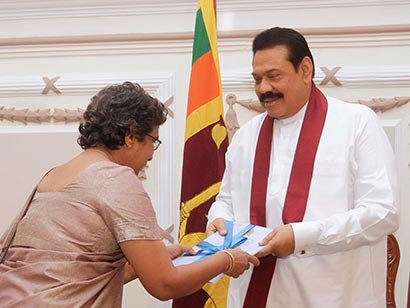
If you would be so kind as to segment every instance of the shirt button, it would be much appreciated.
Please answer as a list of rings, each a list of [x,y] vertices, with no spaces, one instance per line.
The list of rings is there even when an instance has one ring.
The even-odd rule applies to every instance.
[[[303,255],[307,252],[304,250],[303,250],[299,253],[302,255]]]

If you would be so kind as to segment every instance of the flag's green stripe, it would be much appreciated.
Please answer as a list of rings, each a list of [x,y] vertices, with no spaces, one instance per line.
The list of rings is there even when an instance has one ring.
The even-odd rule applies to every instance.
[[[194,38],[192,63],[194,63],[197,59],[210,50],[211,50],[211,48],[204,21],[203,18],[202,9],[198,9],[196,17],[195,30]]]

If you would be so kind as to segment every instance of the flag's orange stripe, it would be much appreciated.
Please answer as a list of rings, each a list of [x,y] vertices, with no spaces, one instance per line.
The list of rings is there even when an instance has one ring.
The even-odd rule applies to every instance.
[[[192,67],[190,83],[188,100],[187,117],[195,110],[204,105],[216,97],[220,95],[219,90],[219,84],[218,75],[213,57],[212,51],[209,51],[202,56],[194,63]]]

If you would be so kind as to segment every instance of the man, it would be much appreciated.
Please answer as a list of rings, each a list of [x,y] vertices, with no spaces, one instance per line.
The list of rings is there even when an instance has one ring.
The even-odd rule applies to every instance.
[[[253,41],[253,75],[255,82],[255,91],[266,112],[253,118],[236,133],[226,155],[226,167],[219,195],[209,211],[208,235],[214,232],[225,234],[224,220],[233,220],[266,226],[274,230],[260,244],[265,247],[256,255],[261,258],[261,265],[239,279],[231,280],[227,307],[323,308],[385,307],[387,236],[398,228],[396,176],[392,150],[376,115],[366,106],[346,103],[323,95],[314,85],[314,61],[306,41],[301,34],[291,29],[277,27],[261,32]]]

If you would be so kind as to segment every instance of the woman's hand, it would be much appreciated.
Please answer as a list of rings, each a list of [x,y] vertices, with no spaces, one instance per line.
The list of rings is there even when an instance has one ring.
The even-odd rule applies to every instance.
[[[228,249],[223,253],[225,253],[229,256],[230,260],[230,265],[228,269],[225,273],[226,274],[232,277],[237,278],[246,270],[250,269],[250,263],[254,264],[255,266],[259,266],[260,262],[258,258],[252,255],[251,255],[244,251],[239,248],[236,248],[232,249]]]

